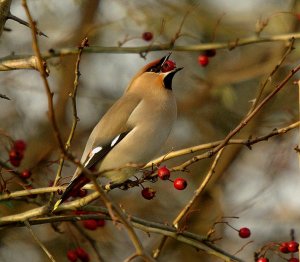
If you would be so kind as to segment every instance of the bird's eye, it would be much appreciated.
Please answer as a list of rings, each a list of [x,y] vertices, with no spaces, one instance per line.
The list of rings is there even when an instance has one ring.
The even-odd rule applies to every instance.
[[[150,68],[146,71],[149,72],[156,72],[156,73],[160,71],[160,68],[156,66],[154,66]]]

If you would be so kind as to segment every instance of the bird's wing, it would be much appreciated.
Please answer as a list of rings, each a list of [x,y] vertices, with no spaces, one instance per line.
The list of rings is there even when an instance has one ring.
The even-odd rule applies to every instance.
[[[94,148],[93,149],[88,156],[88,157],[84,164],[84,167],[89,169],[92,168],[98,163],[115,147],[130,131],[127,131],[117,135],[112,141],[107,144],[102,146],[98,146]]]
[[[84,166],[89,169],[93,167],[98,163],[135,127],[128,124],[128,120],[131,114],[141,101],[139,97],[127,94],[126,94],[118,100],[107,112],[93,130],[87,142],[81,161]],[[87,183],[89,182],[89,179],[84,176],[80,168],[77,169],[68,186],[62,196],[60,200],[55,203],[54,210],[71,195],[74,191],[78,190]]]
[[[97,154],[97,160],[99,161],[104,158],[107,153],[129,133],[134,127],[128,124],[128,120],[134,109],[138,106],[142,99],[135,95],[129,94],[125,94],[109,109],[96,126],[92,132],[87,142],[81,161],[85,166],[91,163],[90,157]],[[93,153],[94,149],[96,153],[98,154]]]

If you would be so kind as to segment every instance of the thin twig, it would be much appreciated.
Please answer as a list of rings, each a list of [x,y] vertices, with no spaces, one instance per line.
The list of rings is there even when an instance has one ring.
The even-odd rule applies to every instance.
[[[267,85],[267,84],[271,82],[274,75],[278,70],[282,64],[286,59],[289,54],[294,50],[294,45],[295,39],[293,38],[291,39],[286,51],[278,63],[272,71],[261,85],[256,96],[251,108],[250,109],[248,114],[250,114],[257,105],[261,98],[264,90]]]
[[[143,247],[141,242],[137,236],[132,226],[132,224],[129,220],[124,214],[124,212],[111,201],[108,196],[102,188],[98,183],[98,182],[94,176],[88,176],[88,177],[93,183],[96,189],[99,194],[101,199],[105,204],[113,221],[117,219],[121,221],[125,227],[130,238],[136,250],[137,255],[138,255],[146,261],[153,261],[153,259],[149,256],[148,256]]]
[[[36,242],[38,244],[48,257],[50,261],[55,262],[56,262],[56,261],[49,251],[47,249],[43,244],[38,238],[34,232],[33,231],[30,224],[26,219],[24,222],[24,223],[28,229],[30,233]]]
[[[76,98],[79,82],[80,72],[79,67],[83,50],[84,48],[88,46],[88,39],[89,38],[85,37],[78,48],[79,50],[75,67],[75,73],[74,86],[73,91],[69,95],[71,98],[72,103],[73,119],[71,130],[66,143],[65,144],[65,152],[68,152],[71,145],[71,142],[74,136],[76,127],[79,119],[78,117],[77,110]],[[61,178],[61,173],[63,168],[64,162],[64,155],[63,153],[60,159],[58,168],[56,176],[54,181],[53,186],[56,186],[58,182]],[[53,198],[53,193],[50,198],[49,202],[52,202]]]
[[[229,133],[221,143],[210,151],[200,155],[196,156],[180,165],[176,166],[177,167],[172,168],[172,171],[182,171],[186,170],[187,167],[196,162],[197,162],[202,159],[207,157],[211,157],[217,153],[220,149],[227,145],[231,138],[238,133],[241,129],[245,127],[248,123],[265,105],[272,98],[281,90],[294,75],[294,74],[300,70],[300,65],[298,65],[298,66],[291,70],[287,76],[285,78],[269,95],[265,97],[261,103],[257,105],[257,107],[249,114],[230,132]]]
[[[211,243],[207,239],[207,237],[186,231],[182,231],[180,232],[172,226],[160,223],[150,221],[142,219],[137,217],[131,216],[132,225],[136,228],[149,233],[155,233],[159,234],[166,235],[179,241],[187,244],[202,250],[210,254],[220,258],[226,261],[242,261],[242,260],[230,254],[224,250]],[[101,212],[101,214],[86,214],[78,216],[79,215],[62,215],[50,217],[38,218],[28,220],[28,223],[32,225],[46,224],[55,222],[70,221],[80,221],[90,219],[111,219],[111,218],[107,209],[103,207],[95,206],[90,206],[86,208],[87,211],[96,212]],[[7,227],[14,226],[24,226],[24,220],[20,220],[14,222],[10,221],[5,226]]]
[[[170,152],[166,155],[161,156],[148,163],[145,167],[151,167],[151,166],[161,162],[164,161],[185,155],[191,154],[200,151],[214,148],[219,145],[223,142],[223,140],[219,140],[219,141],[212,142],[191,147],[171,152]],[[287,132],[296,128],[300,126],[300,121],[299,121],[287,126],[279,129],[275,128],[273,131],[268,134],[262,136],[254,137],[256,138],[240,139],[230,139],[227,144],[228,145],[244,145],[248,147],[249,149],[253,145],[257,143],[262,141],[266,141],[270,138],[274,136],[281,135],[287,133]],[[202,158],[206,158],[210,156],[206,156]]]
[[[53,93],[50,88],[47,78],[47,73],[45,69],[44,62],[38,44],[37,35],[37,31],[36,27],[29,10],[26,0],[22,0],[22,4],[24,8],[29,21],[30,29],[31,27],[32,37],[32,42],[33,50],[37,59],[39,71],[44,84],[45,89],[47,94],[48,102],[48,116],[51,122],[54,133],[59,146],[62,152],[64,152],[64,147],[58,126],[55,115],[54,107],[53,102]]]
[[[216,165],[217,165],[220,158],[224,149],[223,147],[216,155],[216,156],[207,174],[202,182],[195,192],[192,198],[189,202],[178,215],[178,216],[174,219],[173,224],[177,229],[179,223],[183,218],[190,210],[194,203],[198,200],[211,178],[215,172]]]
[[[300,120],[300,80],[298,80],[298,108],[299,106],[298,110],[299,112],[298,116],[299,122]],[[295,152],[299,153],[298,154],[299,166],[299,170],[300,168],[300,150],[299,150]],[[300,125],[299,127],[299,139],[298,150],[300,146]]]
[[[181,46],[173,45],[169,43],[157,45],[135,47],[103,46],[92,46],[85,48],[84,52],[91,53],[134,53],[141,54],[146,52],[155,51],[161,51],[170,50],[180,52],[197,52],[206,50],[211,49],[228,49],[232,50],[233,48],[246,45],[262,43],[267,42],[282,42],[289,41],[292,39],[300,39],[300,33],[295,32],[295,33],[275,35],[271,36],[259,37],[254,36],[246,38],[236,39],[232,41],[226,42],[221,42],[203,43],[195,45],[187,45]],[[32,60],[32,55],[10,55],[0,59],[0,71],[14,70],[19,69],[37,69],[37,68]],[[78,48],[63,48],[61,49],[51,50],[51,52],[43,53],[42,56],[45,60],[50,59],[55,57],[59,57],[78,54]]]
[[[218,162],[224,149],[223,147],[217,154],[207,174],[202,182],[194,193],[193,197],[192,198],[185,207],[181,210],[177,216],[173,221],[173,226],[178,229],[179,228],[179,224],[185,215],[189,212],[191,208],[197,200],[198,200],[206,186],[215,172],[215,169]],[[167,240],[167,236],[164,235],[161,239],[160,242],[159,246],[153,252],[153,257],[156,258],[158,257]]]
[[[26,21],[25,21],[15,16],[10,13],[9,13],[7,17],[7,19],[10,19],[15,21],[29,28],[30,28],[29,22],[28,24]],[[38,35],[48,37],[48,36],[38,29],[36,29],[36,32]]]
[[[232,139],[228,141],[227,145],[244,145],[250,148],[255,144],[262,141],[266,141],[270,138],[274,136],[282,135],[300,126],[300,120],[288,126],[279,129],[275,128],[273,131],[268,134],[254,138],[242,139]],[[172,152],[170,152],[166,155],[164,155],[148,163],[147,167],[167,160],[197,152],[203,150],[207,149],[211,149],[219,145],[223,140],[212,142],[211,143],[203,144]],[[56,192],[60,190],[65,190],[66,186],[58,186],[54,187],[49,187],[39,188],[28,190],[22,190],[14,192],[8,193],[4,193],[0,195],[0,201],[22,197],[25,197],[33,194],[35,195]],[[16,171],[14,171],[5,163],[0,160],[0,166],[12,170],[9,172],[15,172],[14,174],[18,177],[21,175]],[[84,189],[95,190],[94,186],[92,184],[88,184],[83,187]],[[110,190],[116,187],[110,186]]]

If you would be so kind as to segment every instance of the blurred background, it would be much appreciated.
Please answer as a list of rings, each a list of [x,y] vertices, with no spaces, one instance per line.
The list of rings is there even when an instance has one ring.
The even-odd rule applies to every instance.
[[[240,1],[228,0],[191,1],[161,0],[157,1],[91,0],[40,1],[30,0],[28,5],[38,26],[48,37],[39,37],[39,43],[43,54],[49,54],[49,49],[75,48],[87,34],[91,46],[115,46],[124,41],[123,46],[143,46],[151,44],[140,38],[144,32],[153,32],[153,44],[169,43],[174,37],[186,15],[181,31],[181,36],[174,45],[187,45],[216,42],[227,42],[256,35],[259,22],[268,22],[259,36],[268,36],[298,32],[300,23],[296,16],[300,10],[299,0]],[[299,214],[300,199],[298,195],[300,183],[298,157],[294,149],[299,141],[298,130],[255,144],[251,150],[242,146],[228,146],[223,154],[214,176],[200,200],[196,204],[185,223],[188,230],[205,236],[213,224],[223,216],[236,218],[226,219],[234,228],[249,227],[252,232],[250,239],[239,239],[237,232],[223,224],[217,224],[215,238],[222,238],[215,243],[228,252],[246,261],[253,261],[255,252],[264,245],[273,241],[289,241],[291,228],[295,229],[296,241],[300,233]],[[246,115],[260,87],[281,59],[287,48],[287,42],[268,42],[227,49],[220,49],[205,68],[198,63],[199,52],[184,51],[171,53],[176,65],[185,68],[174,78],[173,89],[177,99],[179,116],[167,143],[161,150],[161,154],[171,151],[223,139]],[[8,158],[9,136],[14,139],[23,139],[29,145],[19,170],[27,168],[33,171],[32,182],[35,187],[48,186],[55,177],[60,155],[47,115],[47,98],[39,72],[32,70],[17,70],[0,73],[0,93],[6,95],[10,100],[0,99],[0,159],[5,162]],[[80,119],[70,151],[79,158],[90,132],[99,119],[123,92],[132,77],[143,65],[166,54],[166,50],[147,53],[145,60],[138,54],[84,53],[80,66],[81,75],[77,99],[78,115]],[[114,190],[108,194],[130,214],[152,221],[171,224],[179,212],[190,199],[208,171],[213,159],[205,159],[189,167],[189,173],[173,173],[172,177],[184,177],[189,182],[186,190],[177,192],[169,182],[145,183],[157,191],[156,197],[150,201],[142,199],[139,187],[126,191]],[[298,120],[298,88],[290,81],[285,87],[236,137],[245,139],[270,133],[273,129],[287,126]],[[50,71],[49,82],[54,94],[55,111],[62,135],[66,139],[70,131],[72,120],[71,100],[68,95],[73,89],[76,56],[65,56],[47,59]],[[0,230],[0,261],[48,261],[25,227]],[[97,241],[97,246],[104,261],[122,261],[133,253],[134,249],[125,231],[108,222],[104,228],[86,232]],[[64,223],[59,226],[64,234],[57,234],[49,225],[33,226],[34,231],[58,261],[67,261],[66,252],[78,241],[88,250],[93,262],[97,261],[94,253],[85,239],[72,227]],[[0,56],[33,54],[30,29],[9,19],[5,25],[13,31],[3,33],[0,39]],[[187,245],[170,239],[162,251],[158,261],[221,261]],[[295,49],[287,58],[265,90],[264,96],[274,88],[299,61],[298,43],[296,39]],[[0,212],[2,216],[36,207],[36,203],[15,202],[10,205],[1,205]],[[149,252],[158,246],[160,235],[137,232]],[[27,21],[21,1],[14,0],[11,7],[11,13]],[[177,165],[193,157],[189,155],[164,163],[169,167]],[[67,162],[63,170],[64,177],[72,177],[75,167]],[[267,252],[272,261],[285,261],[272,252]],[[8,190],[13,191],[22,189],[15,183],[10,182]],[[244,247],[250,240],[254,241]]]

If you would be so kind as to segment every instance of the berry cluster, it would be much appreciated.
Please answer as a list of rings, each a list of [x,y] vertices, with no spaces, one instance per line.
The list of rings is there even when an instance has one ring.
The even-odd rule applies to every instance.
[[[286,261],[291,262],[299,262],[299,259],[295,257],[294,258],[294,253],[299,251],[299,243],[293,240],[290,241],[278,243],[272,243],[268,244],[260,250],[265,250],[264,252],[260,252],[264,254],[256,259],[256,262],[269,262],[269,260],[265,255],[266,251],[270,250],[273,251],[275,246],[279,251],[284,254],[290,254],[290,257],[286,259]],[[284,256],[280,255],[281,258],[284,258],[282,257]],[[292,239],[294,239],[294,236],[292,236]],[[274,251],[277,253],[278,255],[278,251]]]
[[[207,49],[209,50],[205,50],[202,54],[198,56],[198,63],[203,67],[207,66],[209,63],[209,58],[214,57],[216,54],[216,50],[214,49]]]
[[[299,243],[294,241],[290,241],[288,242],[282,242],[279,247],[279,251],[283,253],[293,253],[298,251]]]
[[[9,161],[13,166],[18,167],[21,165],[21,162],[23,159],[26,148],[27,147],[25,141],[21,140],[18,140],[14,141],[13,145],[9,152]],[[30,170],[26,169],[20,173],[20,177],[23,179],[28,179],[30,178],[32,174]]]
[[[105,225],[105,220],[101,219],[90,219],[82,221],[82,224],[85,229],[94,231],[95,230],[100,227],[104,227]],[[79,211],[79,210],[74,212],[76,216],[77,215],[88,214],[94,214],[91,212],[83,211]]]
[[[22,140],[16,140],[13,145],[9,153],[9,160],[12,165],[16,167],[19,167],[24,156],[24,154],[26,147],[26,143]]]
[[[183,178],[176,178],[174,181],[170,180],[171,171],[165,166],[162,167],[160,167],[157,172],[158,176],[161,180],[167,180],[173,182],[173,185],[175,189],[180,190],[184,190],[187,186],[187,181]],[[142,195],[145,199],[150,200],[154,198],[156,193],[157,192],[153,189],[149,187],[143,187],[142,191],[141,192]]]
[[[82,248],[80,247],[77,248],[72,250],[70,250],[67,252],[67,256],[68,260],[72,262],[76,262],[78,259],[82,262],[89,262],[90,260],[89,254]]]

